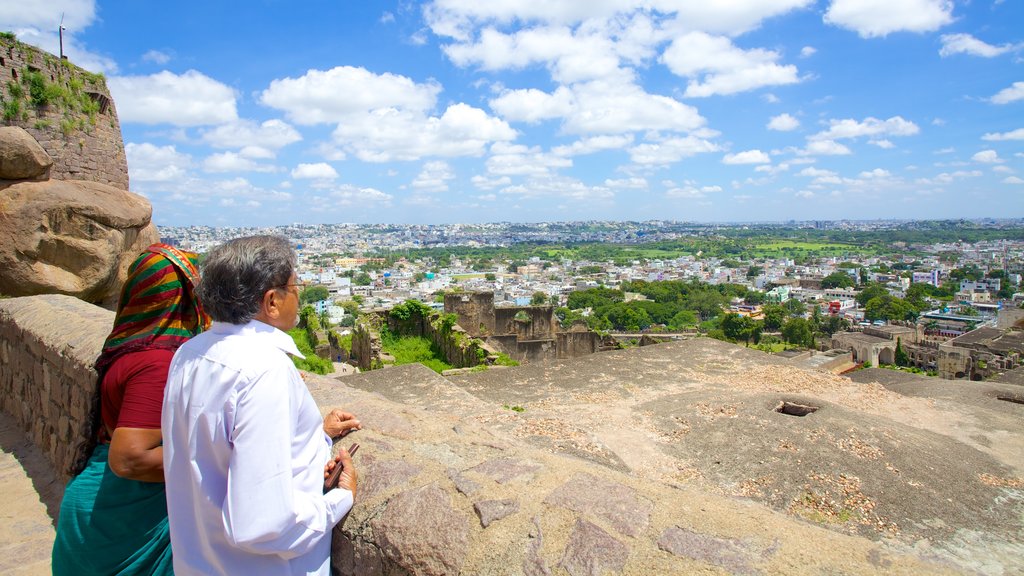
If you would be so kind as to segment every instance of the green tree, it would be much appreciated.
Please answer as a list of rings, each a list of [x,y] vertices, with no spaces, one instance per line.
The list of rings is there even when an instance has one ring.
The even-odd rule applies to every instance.
[[[762,274],[764,270],[762,266],[750,265],[745,276],[749,279],[755,278],[761,274]]]
[[[361,286],[366,286],[371,284],[372,280],[367,272],[360,272],[356,274],[353,280],[354,284]]]
[[[807,319],[794,317],[788,319],[782,328],[782,335],[785,341],[796,345],[808,347],[813,347],[813,332],[810,323]]]
[[[676,330],[679,330],[695,326],[698,322],[698,316],[693,310],[681,310],[674,316],[672,318],[668,324],[669,328]]]
[[[745,345],[749,345],[750,340],[758,341],[762,328],[762,323],[749,317],[733,313],[728,313],[722,316],[721,327],[727,339],[734,341],[744,340]]]
[[[534,292],[531,298],[530,303],[531,306],[542,306],[548,303],[548,298],[547,294],[541,291],[536,291],[538,292]]]
[[[830,315],[823,318],[818,328],[821,333],[830,336],[836,333],[848,330],[850,326],[850,322],[843,317]]]
[[[704,288],[690,292],[684,299],[684,308],[691,310],[696,311],[702,321],[712,318],[718,315],[727,301],[725,296],[716,290],[708,288]]]
[[[782,327],[787,315],[786,309],[782,305],[770,304],[762,307],[763,316],[764,330],[770,332],[778,332]]]
[[[317,285],[306,287],[300,294],[300,303],[304,305],[307,304],[312,304],[329,298],[329,294],[328,290],[325,286]]]
[[[784,303],[783,305],[789,315],[794,317],[803,315],[806,311],[806,305],[795,298],[791,298]]]
[[[485,280],[489,281],[491,282],[496,281],[496,274],[494,273],[486,273],[485,276]]]
[[[847,273],[838,271],[830,274],[822,279],[821,285],[823,289],[844,288],[849,288],[855,286],[855,281]]]
[[[910,362],[909,358],[902,346],[900,337],[897,340],[894,357],[895,364],[902,367],[909,366]]]
[[[871,299],[881,296],[888,296],[889,294],[887,289],[883,285],[876,283],[872,283],[865,286],[855,297],[855,299],[860,306],[866,306]]]

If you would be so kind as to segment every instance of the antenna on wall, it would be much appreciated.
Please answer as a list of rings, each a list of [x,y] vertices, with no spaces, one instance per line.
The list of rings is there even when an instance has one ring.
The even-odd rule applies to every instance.
[[[63,31],[66,29],[63,27],[63,23],[64,13],[62,12],[59,28],[59,41],[60,59],[66,59],[63,50]]]

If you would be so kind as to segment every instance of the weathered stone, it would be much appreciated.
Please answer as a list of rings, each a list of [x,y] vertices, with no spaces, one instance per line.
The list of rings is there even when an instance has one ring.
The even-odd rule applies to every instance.
[[[736,540],[716,537],[711,535],[698,533],[677,527],[671,527],[664,531],[658,541],[658,547],[677,556],[689,558],[714,565],[723,568],[732,574],[743,575],[756,575],[761,573],[751,563],[757,558],[749,550]]]
[[[0,127],[0,180],[45,179],[50,168],[53,164],[52,159],[38,142],[30,134],[20,127],[12,126]]]
[[[360,464],[360,473],[359,496],[361,500],[367,501],[385,492],[394,487],[402,485],[422,471],[422,466],[399,460],[392,460],[368,459],[365,463]]]
[[[151,219],[152,208],[148,200],[132,193],[94,182],[49,180],[44,182],[18,182],[1,191],[0,220],[5,224],[0,229],[0,293],[15,296],[55,293],[68,294],[90,302],[111,306],[115,304],[130,263],[147,245],[160,240]]]
[[[519,505],[518,500],[508,499],[502,500],[486,500],[474,503],[474,509],[480,520],[482,526],[486,528],[493,522],[501,519],[513,514],[519,510]]]
[[[525,576],[550,576],[550,570],[545,559],[541,555],[541,551],[543,547],[543,532],[540,523],[540,518],[536,515],[533,519],[533,528],[528,535],[529,538],[522,565],[522,570]]]
[[[608,572],[620,573],[624,567],[629,554],[629,548],[624,544],[597,526],[582,519],[578,519],[571,533],[560,563],[572,576],[600,576]]]
[[[546,503],[567,508],[576,512],[593,516],[606,521],[622,534],[635,537],[646,529],[653,505],[650,501],[637,495],[634,490],[621,484],[610,482],[589,474],[580,473],[575,475],[567,482],[558,488],[545,499]]]
[[[403,492],[391,499],[382,515],[369,523],[387,560],[414,574],[426,576],[458,574],[465,559],[468,541],[468,519],[452,508],[449,496],[435,483],[420,488]]]
[[[486,461],[468,470],[487,476],[500,484],[504,484],[523,477],[527,479],[532,478],[535,473],[543,467],[538,464],[522,460],[515,458],[508,457],[504,458],[498,458]]]
[[[448,474],[449,478],[453,483],[456,489],[461,493],[468,496],[476,492],[480,489],[480,485],[476,482],[466,476],[456,469],[449,469]]]

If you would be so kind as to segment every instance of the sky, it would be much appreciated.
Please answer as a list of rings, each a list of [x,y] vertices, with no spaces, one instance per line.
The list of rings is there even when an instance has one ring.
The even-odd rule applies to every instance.
[[[699,222],[1024,217],[1024,2],[1017,0],[435,0],[427,2],[320,0],[191,1],[0,0],[0,30],[14,31],[20,40],[59,53],[58,29],[63,17],[65,54],[84,69],[105,74],[119,117],[127,153],[131,190],[150,199],[158,225],[266,226],[296,223],[384,223],[417,224],[661,219]]]

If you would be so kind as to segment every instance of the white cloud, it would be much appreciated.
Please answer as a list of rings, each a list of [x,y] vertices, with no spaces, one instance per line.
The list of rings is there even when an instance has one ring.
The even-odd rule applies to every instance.
[[[572,167],[572,160],[567,158],[541,152],[540,147],[528,147],[521,145],[495,144],[491,150],[491,155],[486,162],[487,171],[492,175],[507,176],[522,176],[526,175],[539,176],[546,176],[552,173],[553,169]]]
[[[295,179],[312,179],[325,180],[334,179],[339,176],[337,172],[333,167],[326,163],[300,163],[291,173],[291,177]]]
[[[886,139],[880,139],[878,140],[870,140],[869,143],[883,149],[890,149],[896,146],[890,141]]]
[[[229,124],[225,124],[203,132],[201,137],[204,141],[217,148],[242,148],[253,146],[269,150],[276,150],[293,143],[302,140],[301,134],[290,125],[280,119],[271,119],[258,124],[249,120],[240,120]]]
[[[891,173],[883,169],[877,168],[870,171],[865,171],[861,172],[858,176],[864,179],[886,179],[891,177]]]
[[[804,169],[797,173],[799,175],[813,178],[834,177],[838,175],[834,172],[829,170],[815,168],[813,167],[809,167]]]
[[[801,58],[807,58],[814,55],[818,51],[814,47],[810,46],[805,46],[801,49],[800,54]]]
[[[722,188],[719,186],[698,186],[695,182],[686,181],[677,186],[670,183],[670,188],[666,191],[665,196],[672,199],[701,199],[705,198],[710,194],[721,192]]]
[[[898,116],[883,121],[872,117],[866,118],[862,123],[852,119],[831,120],[829,129],[809,137],[810,140],[825,140],[848,139],[863,137],[896,136],[908,136],[917,134],[919,130],[917,125]]]
[[[833,140],[811,140],[802,152],[803,154],[812,155],[848,155],[852,153],[848,147]]]
[[[187,170],[191,165],[191,157],[187,154],[178,152],[173,145],[159,147],[149,143],[129,143],[124,146],[128,163],[130,180],[142,182],[169,182],[183,179],[187,174]]]
[[[368,114],[354,117],[338,126],[333,133],[334,142],[364,162],[386,162],[396,160],[416,160],[423,157],[483,156],[489,143],[513,141],[517,134],[505,121],[487,115],[483,110],[460,103],[449,107],[441,117],[428,117],[415,113],[392,108],[375,110]]]
[[[455,178],[455,175],[448,163],[443,161],[432,161],[424,164],[422,170],[413,181],[411,185],[413,188],[425,192],[443,192],[448,190],[448,186],[446,182]]]
[[[148,124],[170,124],[176,126],[195,126],[225,124],[237,120],[236,99],[234,91],[229,87],[195,70],[190,70],[180,75],[165,71],[149,76],[126,76],[109,78],[107,84],[116,103],[119,118],[122,123],[133,122]]]
[[[807,190],[803,190],[795,193],[794,195],[799,198],[805,199],[809,199],[815,196],[814,192]]]
[[[755,149],[732,154],[726,154],[721,161],[725,164],[737,165],[738,164],[766,164],[771,162],[770,156],[760,150]]]
[[[374,110],[393,109],[421,114],[433,109],[441,86],[433,81],[419,85],[408,77],[387,73],[378,75],[359,67],[339,66],[326,71],[311,70],[301,77],[274,80],[260,95],[260,101],[267,106],[284,111],[288,117],[300,124],[307,125],[326,123],[330,124],[349,121],[354,117],[363,117]]]
[[[1024,82],[1014,82],[1013,85],[1000,91],[990,99],[991,102],[997,104],[1006,104],[1024,99]]]
[[[604,185],[609,188],[616,189],[647,189],[649,185],[646,179],[641,177],[630,177],[632,178],[618,179],[607,179],[604,181]]]
[[[630,135],[618,135],[614,136],[596,136],[581,139],[569,145],[557,146],[552,149],[553,154],[561,156],[575,156],[589,154],[607,150],[615,150],[622,149],[632,144],[634,138]]]
[[[142,59],[144,61],[152,62],[159,65],[163,65],[167,63],[171,60],[171,56],[168,53],[157,50],[150,50],[143,54]]]
[[[1016,176],[1011,176],[1000,181],[1005,184],[1020,185],[1024,184],[1024,179]]]
[[[691,32],[675,39],[662,55],[661,60],[675,75],[691,78],[684,95],[688,97],[703,97],[732,94],[764,87],[799,83],[796,66],[782,65],[776,63],[780,56],[777,52],[763,49],[743,50],[733,45],[729,38],[721,36],[716,37],[703,32]]]
[[[984,150],[977,153],[972,156],[972,160],[976,162],[987,163],[1000,163],[1004,161],[998,157],[998,153],[994,150],[988,149],[990,150]]]
[[[800,126],[799,120],[787,113],[784,113],[771,118],[767,125],[767,129],[778,131],[790,131],[794,130]]]
[[[954,34],[941,35],[940,39],[943,45],[939,52],[942,57],[946,57],[959,53],[990,58],[1015,50],[1019,47],[1011,44],[1006,44],[999,46],[993,46],[973,37],[971,34],[958,33]]]
[[[272,166],[258,163],[237,153],[231,151],[227,152],[214,154],[206,158],[203,163],[203,169],[207,172],[237,172],[241,171],[272,172],[276,168]]]
[[[1018,140],[1024,140],[1024,128],[1020,128],[1004,133],[987,133],[982,136],[982,140],[991,141]]]
[[[666,139],[658,142],[642,144],[634,147],[629,150],[631,161],[637,164],[646,165],[663,165],[675,163],[684,158],[693,156],[697,154],[719,151],[719,146],[707,140],[692,135],[684,137]]]
[[[330,194],[333,203],[347,206],[352,205],[366,206],[367,205],[379,205],[383,207],[387,207],[391,205],[392,195],[383,192],[371,187],[360,187],[345,184],[335,188]]]
[[[489,178],[479,175],[471,177],[471,183],[477,188],[483,190],[490,190],[511,184],[511,178],[507,176],[503,176],[496,178]]]
[[[573,108],[573,94],[564,86],[558,88],[552,95],[537,89],[511,90],[503,93],[489,102],[490,107],[507,121],[518,121],[530,123],[535,123],[545,120],[564,117],[569,115]]]
[[[501,190],[501,194],[515,196],[523,198],[566,198],[581,203],[605,201],[614,197],[614,192],[602,186],[591,186],[572,178],[551,174],[545,174],[533,177],[523,184],[509,186]]]
[[[653,130],[689,132],[703,127],[706,122],[696,109],[669,97],[646,93],[634,83],[612,83],[597,81],[574,86],[576,106],[563,125],[565,132],[573,134],[617,134],[625,132]]]
[[[933,31],[953,22],[953,0],[832,0],[824,18],[824,22],[857,32],[863,38],[884,37],[891,33],[904,31],[915,32],[928,32]]]

